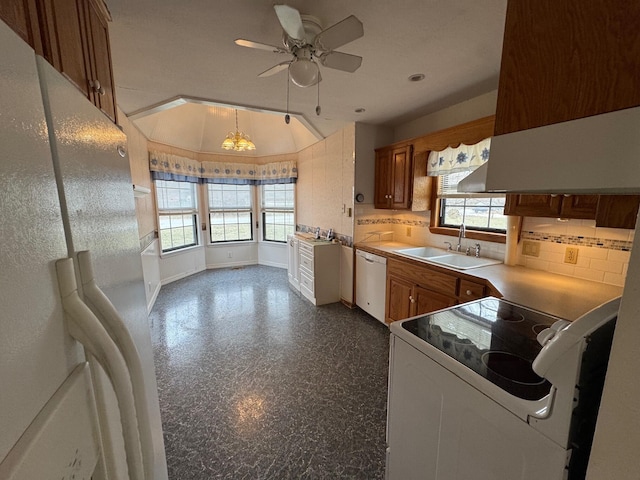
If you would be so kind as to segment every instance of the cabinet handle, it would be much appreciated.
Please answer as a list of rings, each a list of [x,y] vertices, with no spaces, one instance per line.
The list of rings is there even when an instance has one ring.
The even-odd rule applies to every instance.
[[[466,290],[466,295],[470,295],[468,296],[472,295],[472,291],[470,290]]]
[[[409,298],[411,303],[415,303],[415,299],[411,296]]]
[[[94,91],[95,92],[103,96],[104,95],[106,94],[106,90],[104,88],[100,83],[99,80],[94,80],[91,84],[91,86]]]

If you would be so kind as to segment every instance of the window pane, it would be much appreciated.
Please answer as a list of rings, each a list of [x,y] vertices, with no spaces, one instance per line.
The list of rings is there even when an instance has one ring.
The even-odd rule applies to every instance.
[[[197,210],[196,187],[194,183],[157,180],[155,182],[158,213],[159,235],[163,252],[174,250],[191,246],[197,245],[197,234],[196,230],[197,220]],[[175,214],[176,210],[185,213]]]
[[[163,252],[170,251],[195,245],[197,244],[196,221],[195,214],[171,215],[160,214],[159,229],[159,234]]]
[[[252,230],[252,206],[253,186],[247,185],[208,184],[210,235],[211,242],[245,241],[253,239]]]
[[[294,215],[295,201],[294,188],[295,184],[276,184],[272,185],[262,185],[261,190],[263,221],[263,240],[285,242],[287,234],[292,234],[295,232]]]
[[[471,172],[459,172],[439,177],[438,193],[440,204],[440,212],[439,225],[456,228],[463,224],[470,229],[506,233],[506,218],[503,213],[505,202],[505,195],[493,195],[483,197],[477,194],[464,195],[457,192],[457,184]]]

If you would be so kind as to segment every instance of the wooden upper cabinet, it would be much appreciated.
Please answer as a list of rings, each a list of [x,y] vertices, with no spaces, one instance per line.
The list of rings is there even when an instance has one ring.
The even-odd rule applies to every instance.
[[[87,31],[88,62],[87,66],[90,70],[90,76],[89,87],[91,91],[93,103],[107,115],[112,121],[116,122],[116,109],[109,37],[106,12],[102,11],[99,5],[90,0],[84,1],[86,27]]]
[[[504,211],[506,215],[514,215],[538,217],[556,217],[572,219],[595,219],[598,203],[598,195],[544,195],[522,194],[511,194],[507,196]]]
[[[640,205],[640,195],[599,195],[596,219],[596,226],[600,227],[619,228],[634,229]]]
[[[575,219],[595,219],[597,227],[634,229],[640,205],[640,195],[549,195],[509,194],[506,198],[504,213],[510,215]]]
[[[389,209],[410,209],[412,201],[412,190],[413,172],[412,149],[412,145],[403,145],[405,146],[387,147],[376,150],[376,168],[374,202],[376,208]]]
[[[598,195],[563,195],[561,203],[560,216],[561,218],[584,219],[592,219],[596,218],[596,214],[598,203]]]
[[[411,189],[412,185],[412,148],[411,145],[395,149],[391,153],[393,174],[392,177],[392,188],[391,192],[392,198],[392,208],[401,209],[407,209],[411,207],[412,193]]]
[[[32,14],[37,18],[36,11],[35,0],[2,0],[0,3],[0,18],[26,42],[35,48],[36,40],[34,37],[34,32],[32,28],[33,22],[31,18]]]
[[[391,150],[386,148],[384,149],[376,150],[375,165],[374,205],[377,208],[383,209],[390,208],[390,189],[391,167]]]
[[[40,4],[41,12],[41,19],[40,29],[42,33],[44,50],[43,54],[44,58],[85,94],[86,98],[91,99],[91,93],[89,87],[89,74],[85,60],[84,19],[82,4],[75,0],[41,0]]]
[[[632,107],[640,105],[640,89],[637,82],[640,77],[640,35],[636,32],[640,21],[640,2],[617,0],[508,0],[496,112],[495,136]]]
[[[113,121],[116,122],[116,107],[108,30],[109,14],[102,0],[1,0],[0,5],[0,17],[55,68],[60,72],[86,96],[95,105]]]
[[[529,195],[511,194],[506,196],[504,215],[510,215],[546,217],[559,217],[561,208],[561,196],[541,195]]]

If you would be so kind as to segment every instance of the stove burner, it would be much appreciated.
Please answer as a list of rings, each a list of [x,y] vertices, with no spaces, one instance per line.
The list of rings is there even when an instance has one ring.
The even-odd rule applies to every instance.
[[[514,312],[512,308],[508,305],[504,305],[498,309],[497,314],[497,319],[507,322],[522,322],[525,318],[523,314],[516,312]]]
[[[541,324],[537,324],[532,327],[532,330],[536,336],[542,331],[549,327],[549,325]]]
[[[538,376],[532,369],[531,363],[523,358],[511,353],[499,351],[490,351],[482,354],[482,362],[491,372],[503,378],[516,383],[526,385],[540,385],[544,383],[545,379]]]

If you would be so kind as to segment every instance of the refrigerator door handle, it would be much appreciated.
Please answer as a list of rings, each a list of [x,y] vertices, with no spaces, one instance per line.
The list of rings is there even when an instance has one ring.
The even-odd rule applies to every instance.
[[[80,298],[78,294],[74,268],[74,262],[72,258],[68,258],[56,261],[56,267],[62,305],[65,312],[67,325],[70,335],[84,346],[97,360],[105,371],[113,386],[119,407],[129,476],[131,480],[144,480],[144,469],[140,447],[140,439],[131,379],[125,362],[118,348],[100,322],[89,308]]]
[[[139,354],[129,330],[113,304],[96,283],[92,263],[91,251],[82,251],[77,253],[77,257],[83,294],[87,305],[93,312],[118,348],[126,364],[131,380],[139,429],[144,468],[148,480],[152,480],[151,476],[153,471],[154,457],[152,435],[143,371]]]

